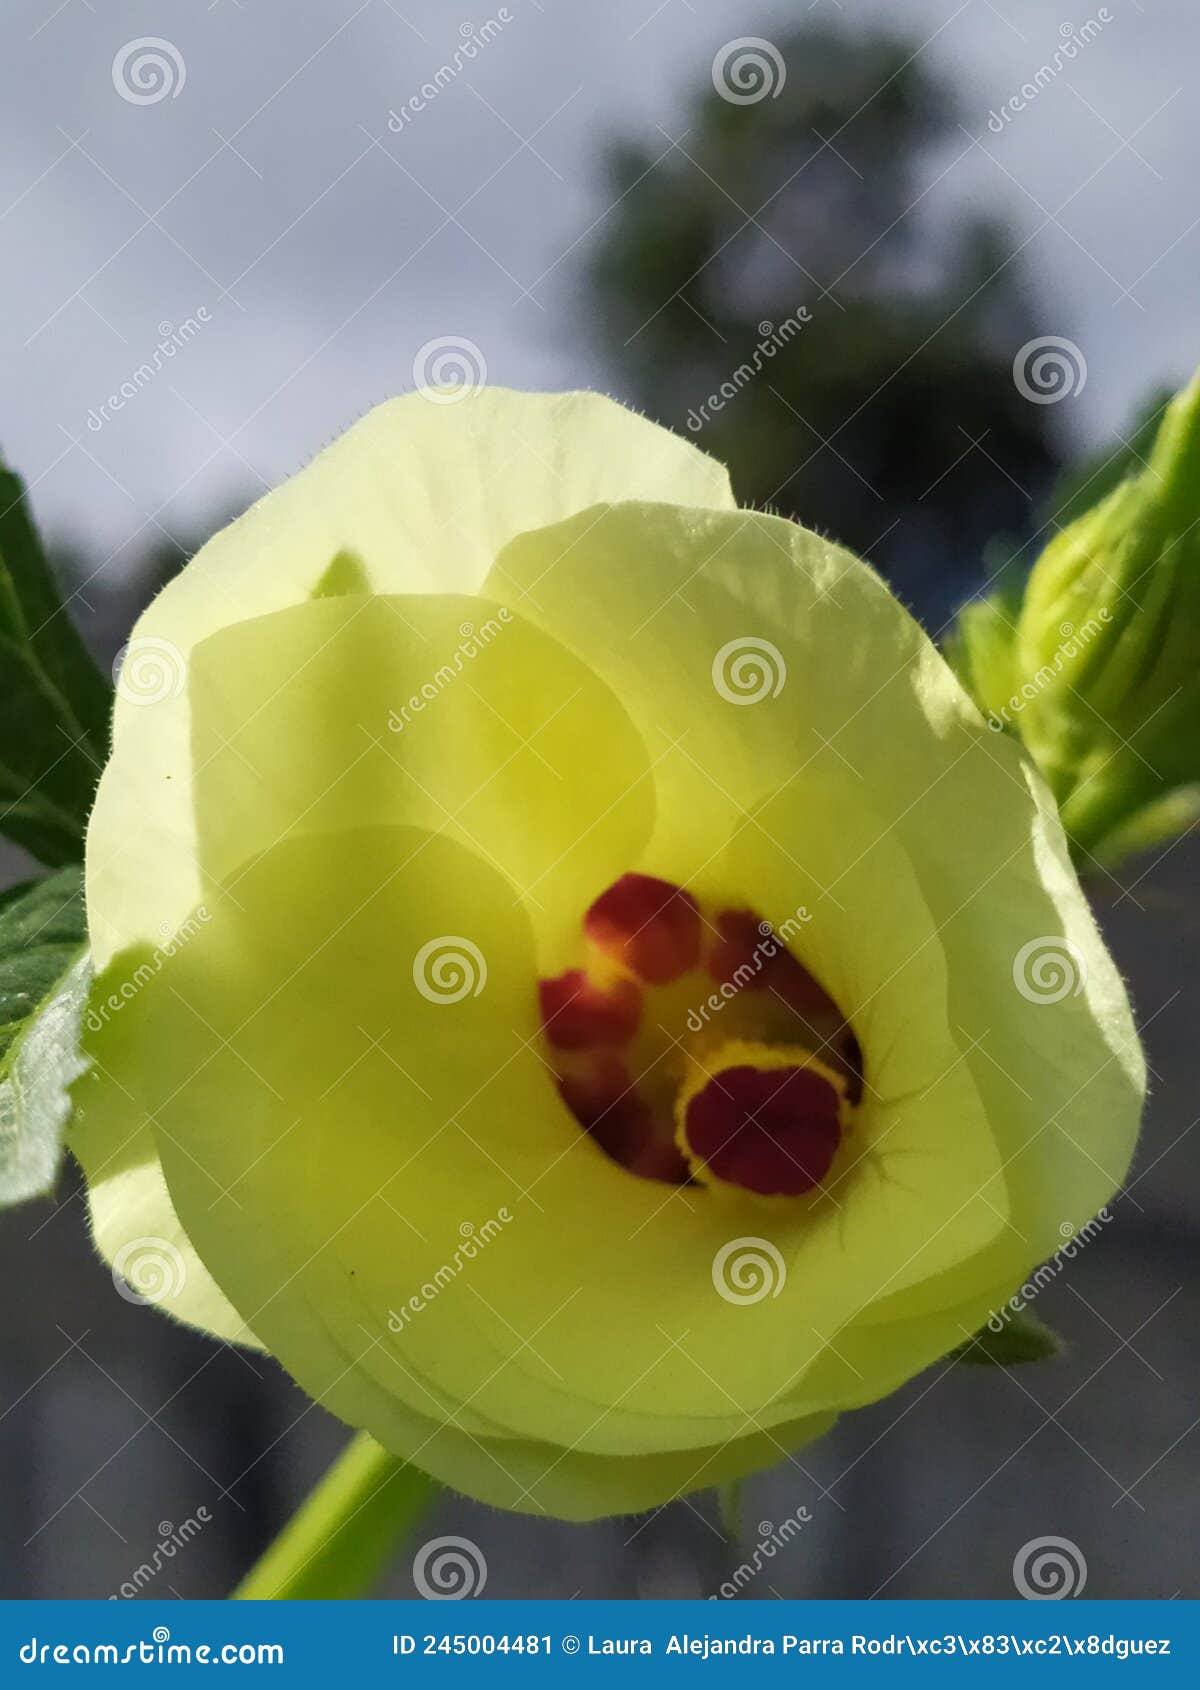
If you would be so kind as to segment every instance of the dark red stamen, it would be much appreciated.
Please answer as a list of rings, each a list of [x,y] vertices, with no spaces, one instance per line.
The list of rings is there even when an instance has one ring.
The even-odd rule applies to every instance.
[[[646,984],[662,985],[695,968],[700,958],[702,926],[698,906],[690,894],[666,881],[636,873],[627,873],[604,892],[590,907],[583,921],[586,935],[604,954],[621,963]]]
[[[805,1067],[760,1069],[747,1065],[720,1070],[688,1103],[684,1120],[688,1148],[715,1178],[762,1195],[799,1195],[819,1185],[829,1171],[840,1143],[839,1094],[834,1085],[820,1073]]]
[[[560,1049],[573,1050],[628,1042],[637,1030],[641,1016],[641,991],[636,983],[627,979],[618,979],[608,986],[600,986],[591,981],[582,969],[573,969],[553,978],[539,981],[540,1008],[545,1032],[550,1044]]]

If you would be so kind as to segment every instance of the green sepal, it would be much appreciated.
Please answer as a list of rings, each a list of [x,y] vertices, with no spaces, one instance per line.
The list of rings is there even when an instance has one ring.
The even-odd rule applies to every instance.
[[[337,552],[313,589],[312,598],[332,598],[370,593],[371,589],[370,579],[365,564],[359,555],[350,549],[344,548]]]
[[[997,1317],[1000,1321],[999,1330],[991,1322],[951,1353],[953,1361],[971,1364],[1004,1367],[1053,1359],[1063,1353],[1064,1343],[1051,1328],[1038,1317],[1025,1310]]]
[[[943,655],[983,714],[1003,721],[999,714],[1012,690],[1013,644],[1021,602],[1029,570],[1016,541],[995,540],[983,554],[989,592],[965,603],[943,645]]]

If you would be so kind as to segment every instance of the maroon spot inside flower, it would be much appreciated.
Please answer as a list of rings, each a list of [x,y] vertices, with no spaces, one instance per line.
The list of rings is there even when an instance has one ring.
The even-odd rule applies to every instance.
[[[673,1141],[652,1136],[641,1145],[632,1158],[625,1164],[631,1172],[643,1178],[660,1181],[673,1185],[683,1185],[691,1183],[690,1169],[685,1159]]]
[[[673,1142],[656,1134],[654,1114],[639,1096],[625,1064],[615,1056],[601,1053],[583,1073],[567,1074],[558,1080],[560,1094],[576,1119],[601,1150],[613,1160],[639,1176],[675,1184],[686,1183],[689,1177],[688,1165]]]
[[[832,997],[795,957],[774,927],[746,906],[702,913],[696,899],[675,882],[630,872],[609,886],[586,912],[582,925],[589,961],[537,984],[549,1065],[564,1104],[598,1150],[631,1174],[676,1186],[697,1184],[697,1174],[761,1195],[800,1196],[822,1185],[839,1149],[842,1109],[859,1101],[863,1091],[863,1058],[853,1032]],[[723,990],[751,994],[731,1021],[731,1035],[716,1074],[694,1093],[685,1078],[714,1037],[703,1023],[721,1006],[711,999],[699,1027],[690,1013],[685,1027],[699,1042],[671,1035],[681,1015],[679,981],[702,986],[702,967]],[[681,1119],[683,1151],[675,1140]]]
[[[763,971],[768,960],[764,941],[772,938],[771,927],[749,911],[725,911],[718,914],[716,921],[718,936],[710,951],[708,965],[712,977],[717,984],[733,984],[740,973],[745,989],[762,989],[766,984]]]
[[[769,982],[770,989],[777,993],[796,1014],[809,1021],[819,1018],[835,1018],[840,1021],[841,1015],[835,1002],[815,978],[788,951],[782,951],[773,966]]]
[[[724,911],[716,919],[718,937],[711,950],[707,964],[716,983],[736,985],[745,990],[771,990],[795,1013],[808,1020],[819,1017],[841,1017],[834,1001],[814,977],[796,959],[770,925],[749,911]]]
[[[840,1143],[839,1095],[835,1086],[820,1073],[805,1067],[762,1069],[746,1065],[720,1070],[687,1104],[684,1128],[689,1148],[715,1178],[762,1195],[801,1195],[819,1185],[829,1171]]]
[[[592,982],[582,969],[572,969],[556,977],[540,980],[539,985],[540,1006],[544,1029],[550,1044],[561,1049],[574,1050],[628,1042],[637,1030],[641,1016],[642,994],[635,981],[620,978],[607,987]]]
[[[684,890],[661,879],[628,872],[597,898],[585,915],[584,926],[588,938],[607,956],[615,960],[647,984],[662,985],[695,968],[700,958],[702,926],[697,902]]]

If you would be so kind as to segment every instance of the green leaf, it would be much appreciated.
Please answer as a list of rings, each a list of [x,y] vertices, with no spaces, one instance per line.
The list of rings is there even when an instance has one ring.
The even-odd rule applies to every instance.
[[[88,654],[65,609],[29,513],[25,489],[19,478],[0,464],[0,831],[51,866],[78,861],[95,785],[107,751],[111,689]]]
[[[52,1188],[61,1159],[63,1133],[70,1110],[68,1088],[84,1069],[79,1052],[79,1026],[90,978],[80,869],[71,866],[0,901],[0,1207],[45,1194]]]
[[[1002,1322],[999,1330],[988,1323],[972,1338],[951,1353],[954,1360],[971,1364],[1005,1367],[1055,1358],[1063,1352],[1063,1343],[1056,1333],[1040,1319],[1027,1311],[1023,1310],[998,1317]]]

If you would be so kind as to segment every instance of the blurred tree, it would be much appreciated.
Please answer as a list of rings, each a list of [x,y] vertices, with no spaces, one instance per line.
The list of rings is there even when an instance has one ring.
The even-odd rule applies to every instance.
[[[1020,272],[1001,224],[921,186],[969,145],[950,91],[899,37],[812,26],[776,43],[776,63],[759,56],[768,91],[743,104],[717,92],[721,58],[684,134],[616,144],[607,161],[618,208],[589,270],[600,333],[638,404],[728,462],[740,501],[780,510],[869,556],[898,589],[939,622],[979,578],[982,549],[992,534],[1026,535],[1059,463],[1046,408],[1021,396],[1013,380],[1013,356],[1035,333]],[[726,61],[723,79],[737,92],[738,65]]]

